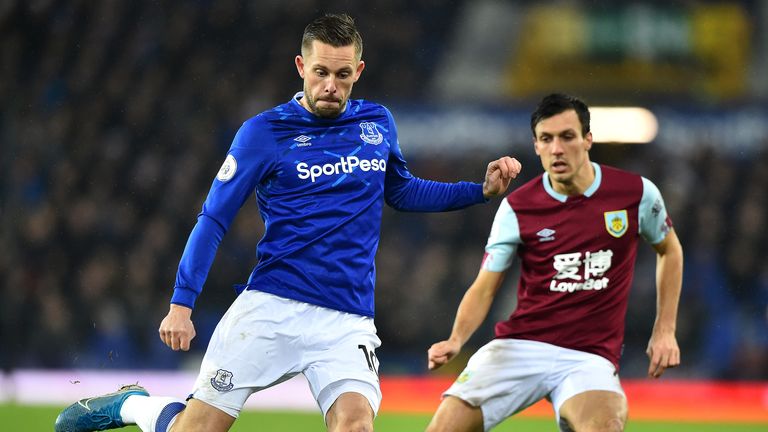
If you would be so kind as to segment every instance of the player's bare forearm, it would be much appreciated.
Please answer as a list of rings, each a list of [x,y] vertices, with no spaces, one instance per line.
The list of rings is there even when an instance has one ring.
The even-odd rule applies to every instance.
[[[520,162],[513,158],[506,156],[489,163],[487,169],[483,185],[483,194],[486,199],[504,194],[508,188],[511,180],[517,177],[522,168]]]
[[[650,361],[648,375],[657,379],[663,374],[666,368],[677,367],[680,363],[680,350],[675,336],[677,313],[682,284],[683,253],[681,244],[674,231],[670,231],[665,240],[655,247],[657,254],[657,270],[656,274],[657,292],[657,314],[647,351]]]
[[[657,295],[657,314],[654,327],[665,331],[675,332],[678,307],[682,284],[683,262],[683,250],[675,231],[671,230],[663,242],[657,248],[657,266],[656,273]]]
[[[447,363],[460,352],[461,348],[485,319],[498,289],[502,282],[504,273],[481,270],[475,281],[466,292],[458,308],[451,335],[447,340],[436,343],[428,350],[428,369],[435,369]]]
[[[465,294],[459,306],[451,334],[449,339],[457,341],[462,347],[482,323],[486,317],[495,296],[495,290],[491,286],[479,284],[476,281]]]

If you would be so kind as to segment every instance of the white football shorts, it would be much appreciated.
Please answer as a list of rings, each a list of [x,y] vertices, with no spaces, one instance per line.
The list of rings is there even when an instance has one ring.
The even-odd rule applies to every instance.
[[[340,395],[347,392],[359,393],[368,399],[375,415],[379,408],[382,397],[378,378],[378,361],[374,352],[381,345],[372,318],[338,311],[284,298],[255,290],[245,290],[238,296],[216,327],[204,356],[192,396],[236,417],[251,394],[278,384],[302,373],[309,383],[311,391],[324,415]]]
[[[570,398],[585,391],[596,390],[612,391],[624,395],[616,369],[610,361],[598,355],[560,347],[543,342],[515,339],[494,339],[476,352],[470,359],[466,367],[449,389],[442,396],[455,396],[476,407],[480,407],[483,415],[484,428],[487,432],[507,418],[545,398],[551,401],[555,411],[556,419],[562,430],[566,425],[560,425],[559,410],[563,403]]]

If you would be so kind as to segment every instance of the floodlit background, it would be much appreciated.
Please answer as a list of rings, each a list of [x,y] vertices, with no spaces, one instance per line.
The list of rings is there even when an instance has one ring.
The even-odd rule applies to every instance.
[[[235,295],[231,285],[245,281],[255,262],[255,246],[264,230],[253,198],[247,202],[223,242],[194,315],[198,333],[190,353],[174,353],[159,342],[156,329],[167,310],[178,262],[203,200],[239,125],[249,117],[289,99],[302,86],[293,64],[304,26],[321,12],[347,12],[355,17],[364,39],[366,69],[353,94],[391,107],[399,126],[403,151],[414,175],[448,181],[481,180],[487,161],[508,153],[524,162],[524,181],[542,172],[531,143],[528,114],[538,100],[551,91],[574,93],[596,107],[644,107],[654,115],[659,129],[650,144],[598,144],[592,151],[593,160],[638,172],[659,185],[685,249],[685,275],[678,328],[683,365],[667,375],[682,379],[768,380],[768,247],[768,1],[479,1],[408,0],[368,1],[160,1],[13,0],[0,2],[0,366],[6,372],[22,369],[196,369],[214,325]],[[449,334],[456,307],[477,272],[498,199],[489,204],[450,214],[417,215],[385,211],[378,259],[377,326],[384,345],[377,351],[384,374],[426,374],[426,348]],[[654,256],[650,247],[642,244],[629,308],[621,376],[643,378],[648,367],[644,353],[655,313]],[[488,321],[467,346],[466,357],[491,337],[493,323],[511,313],[516,278],[509,277]],[[457,374],[465,357],[439,373]],[[636,124],[619,124],[619,129],[632,130]]]

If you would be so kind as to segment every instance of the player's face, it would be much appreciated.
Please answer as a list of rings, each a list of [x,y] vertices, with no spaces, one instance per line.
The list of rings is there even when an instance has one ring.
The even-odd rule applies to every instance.
[[[304,96],[301,100],[302,105],[318,117],[327,118],[335,118],[341,114],[351,94],[353,85],[359,78],[365,65],[363,61],[359,60],[355,53],[354,45],[336,47],[317,41],[313,41],[312,49],[295,58],[297,70],[304,81]]]
[[[569,189],[581,179],[587,178],[592,174],[588,152],[592,144],[592,133],[582,134],[582,126],[575,110],[568,110],[564,112],[542,120],[535,127],[535,135],[534,143],[536,154],[540,157],[543,167],[547,171],[554,186],[558,189],[556,182]]]

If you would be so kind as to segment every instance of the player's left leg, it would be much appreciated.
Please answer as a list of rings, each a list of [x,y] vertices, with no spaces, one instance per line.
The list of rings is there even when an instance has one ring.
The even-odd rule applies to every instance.
[[[180,400],[175,398],[150,396],[144,388],[138,385],[129,385],[121,387],[118,391],[104,395],[86,398],[82,399],[63,410],[56,419],[54,428],[55,432],[88,432],[120,428],[129,425],[137,424],[144,432],[166,432],[168,426],[180,411],[184,410],[185,404]]]
[[[577,394],[564,402],[560,409],[561,424],[566,423],[571,430],[579,432],[623,432],[627,417],[627,402],[624,395],[610,391],[594,390]]]
[[[473,406],[456,396],[446,395],[443,399],[428,426],[426,432],[459,431],[473,432],[484,431],[484,426],[482,408]]]
[[[306,341],[302,357],[304,362],[302,371],[323,414],[329,431],[373,431],[373,422],[381,402],[381,393],[378,374],[378,360],[374,351],[381,345],[372,318],[338,311],[316,306],[308,306],[302,318],[313,325],[302,327],[302,339]]]
[[[627,402],[615,366],[608,360],[598,355],[562,348],[557,359],[558,376],[556,378],[558,383],[550,395],[560,429],[565,432],[618,432],[623,431],[627,416]]]
[[[373,428],[374,412],[367,398],[361,394],[353,392],[348,392],[340,395],[333,404],[326,414],[326,424],[329,432],[355,431],[364,432],[372,432]]]

